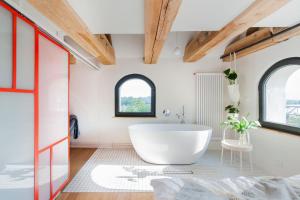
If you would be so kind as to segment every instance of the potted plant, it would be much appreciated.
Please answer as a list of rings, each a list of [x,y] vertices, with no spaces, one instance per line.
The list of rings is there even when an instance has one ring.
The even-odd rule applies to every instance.
[[[255,129],[261,126],[259,122],[255,120],[248,120],[247,117],[243,117],[240,119],[236,117],[230,116],[229,116],[226,121],[225,120],[222,124],[226,127],[229,128],[239,135],[240,144],[248,144],[249,142],[249,135],[248,133],[250,129]]]
[[[237,103],[238,103],[240,99],[239,86],[237,82],[238,75],[237,74],[235,71],[229,68],[222,72],[225,74],[225,78],[227,79],[229,83],[228,88],[229,96],[232,102]]]
[[[225,107],[225,111],[229,114],[227,114],[229,118],[230,116],[238,118],[239,114],[240,111],[238,105],[239,107],[239,102],[237,106],[236,106],[232,104]]]

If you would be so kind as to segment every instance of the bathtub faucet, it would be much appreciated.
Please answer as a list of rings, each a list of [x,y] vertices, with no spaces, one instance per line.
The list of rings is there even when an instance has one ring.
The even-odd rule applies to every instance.
[[[178,119],[179,119],[181,124],[184,124],[185,122],[184,117],[185,119],[185,110],[183,105],[182,107],[182,113],[180,114],[177,113],[176,115]]]

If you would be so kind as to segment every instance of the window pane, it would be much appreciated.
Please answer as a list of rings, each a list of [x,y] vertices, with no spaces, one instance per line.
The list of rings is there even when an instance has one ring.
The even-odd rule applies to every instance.
[[[63,138],[68,136],[68,53],[53,43],[43,36],[39,34],[39,134],[39,149],[45,148],[50,145]]]
[[[148,84],[148,83],[140,79],[130,79],[122,84],[120,88],[119,107],[120,112],[151,112],[151,88]]]
[[[0,88],[11,88],[12,84],[12,14],[8,11],[2,7],[0,5],[0,58]]]
[[[35,58],[34,54],[35,50],[35,45],[34,28],[22,20],[21,19],[17,19],[17,88],[20,89],[34,89],[34,62]]]
[[[300,85],[300,65],[289,65],[278,70],[272,74],[267,82],[266,87],[266,121],[297,127],[300,127],[300,90],[298,86]]]

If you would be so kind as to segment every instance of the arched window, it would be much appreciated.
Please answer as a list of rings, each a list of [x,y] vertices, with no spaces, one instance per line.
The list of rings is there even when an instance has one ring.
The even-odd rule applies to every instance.
[[[259,85],[259,115],[260,121],[263,127],[269,128],[277,130],[284,131],[295,134],[300,135],[300,57],[292,57],[280,61],[276,63],[267,70],[261,79]]]
[[[153,82],[148,78],[142,75],[138,74],[131,74],[124,77],[118,81],[115,87],[115,116],[120,117],[155,117],[155,107],[156,103],[155,86]]]

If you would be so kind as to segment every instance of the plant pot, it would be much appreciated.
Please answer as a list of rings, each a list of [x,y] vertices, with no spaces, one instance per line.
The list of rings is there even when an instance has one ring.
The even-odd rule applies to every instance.
[[[245,134],[239,134],[239,144],[244,145],[244,144],[248,144],[248,142],[247,133],[243,133]]]
[[[234,118],[239,118],[239,113],[227,113],[227,118],[231,117]]]
[[[230,100],[236,104],[239,102],[240,98],[239,86],[238,84],[234,84],[232,85],[228,85],[228,91]]]

